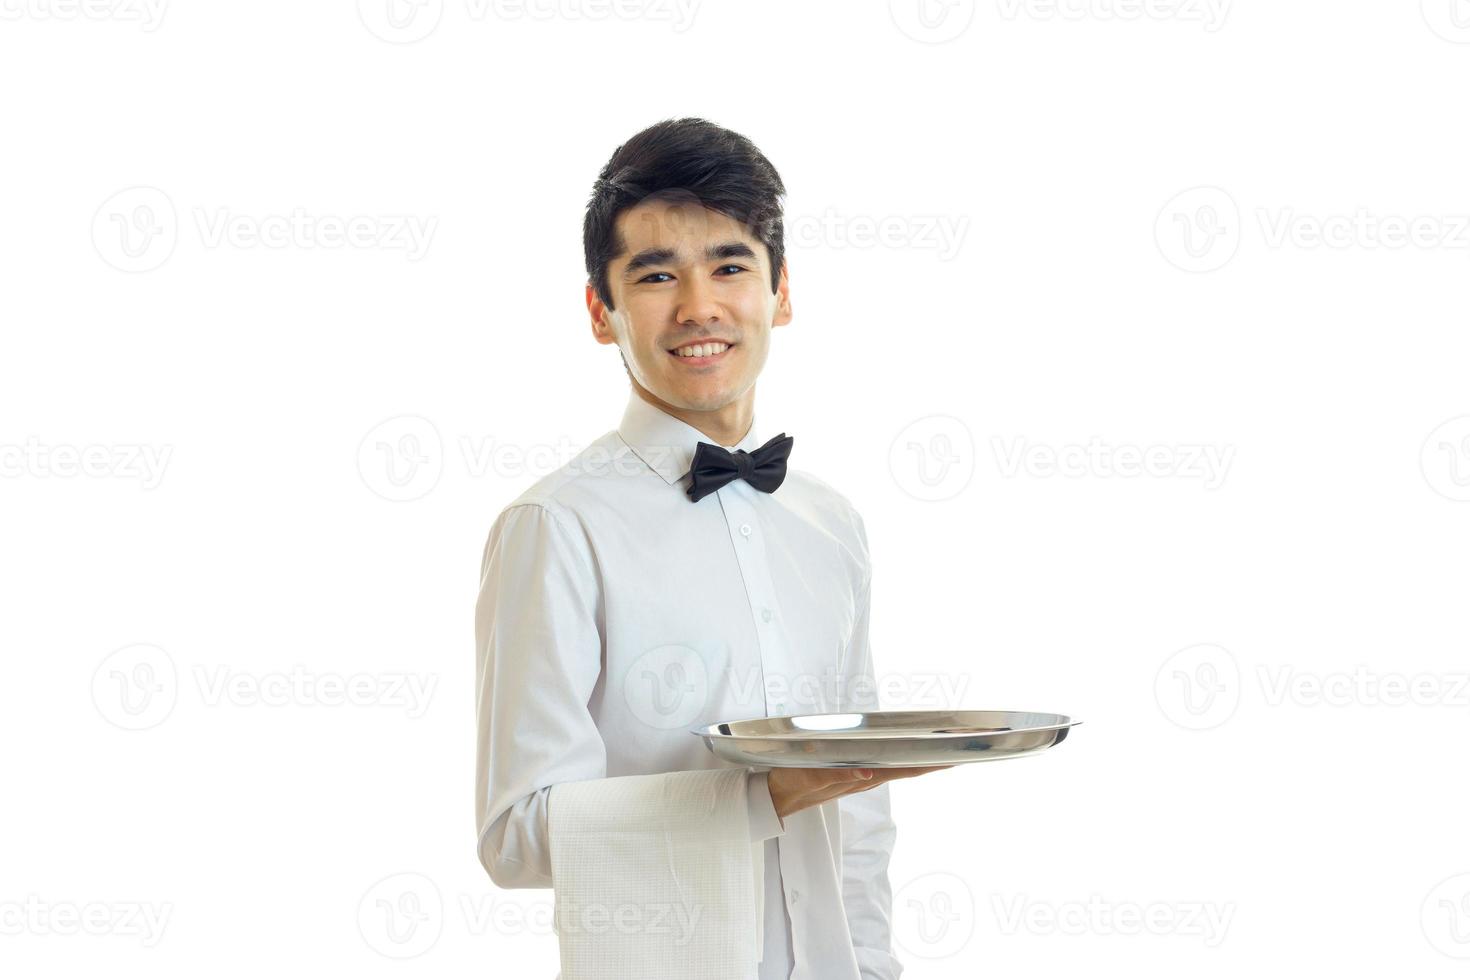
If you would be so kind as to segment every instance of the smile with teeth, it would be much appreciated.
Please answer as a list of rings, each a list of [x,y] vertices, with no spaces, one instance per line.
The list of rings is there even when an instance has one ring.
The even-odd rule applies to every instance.
[[[704,358],[719,355],[732,346],[721,342],[712,342],[678,348],[672,351],[675,356],[687,358]]]

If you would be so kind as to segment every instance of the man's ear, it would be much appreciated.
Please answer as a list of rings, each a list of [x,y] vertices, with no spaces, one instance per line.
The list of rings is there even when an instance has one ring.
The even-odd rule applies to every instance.
[[[586,301],[591,321],[592,333],[599,344],[616,344],[616,337],[609,321],[608,310],[606,306],[597,295],[594,286],[589,282],[586,287]]]
[[[776,293],[778,304],[771,326],[779,326],[789,324],[792,319],[792,311],[789,294],[788,268],[786,259],[783,257]]]

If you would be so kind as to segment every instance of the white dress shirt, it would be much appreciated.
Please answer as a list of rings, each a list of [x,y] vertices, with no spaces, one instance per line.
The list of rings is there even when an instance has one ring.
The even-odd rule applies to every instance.
[[[695,503],[685,493],[696,443],[713,439],[631,393],[621,424],[523,493],[497,516],[486,543],[476,615],[478,737],[476,799],[479,858],[495,884],[503,888],[553,888],[547,817],[552,788],[560,782],[727,768],[689,729],[719,721],[809,713],[878,710],[868,631],[870,564],[863,522],[845,496],[791,465],[778,490],[765,494],[738,478]],[[761,909],[759,980],[897,980],[903,968],[891,952],[891,890],[886,870],[896,835],[885,785],[777,818],[763,770],[750,769],[746,797]],[[757,422],[733,449],[758,449]]]

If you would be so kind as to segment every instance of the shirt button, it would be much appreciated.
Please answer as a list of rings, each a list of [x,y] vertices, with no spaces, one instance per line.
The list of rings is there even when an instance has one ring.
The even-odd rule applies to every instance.
[[[772,614],[770,609],[766,607],[763,607],[761,613],[763,621],[770,622],[772,618]]]
[[[800,894],[799,890],[792,889],[791,898],[793,904],[800,900]]]
[[[748,537],[752,530],[750,524],[742,524],[739,528],[740,533],[744,536]]]

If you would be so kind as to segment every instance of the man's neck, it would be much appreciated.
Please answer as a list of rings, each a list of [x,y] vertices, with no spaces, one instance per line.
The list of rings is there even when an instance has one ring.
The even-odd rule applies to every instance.
[[[669,405],[633,381],[633,387],[638,396],[655,407],[697,429],[720,446],[733,446],[740,442],[750,430],[753,419],[754,385],[740,398],[717,410],[705,412],[689,410]]]

